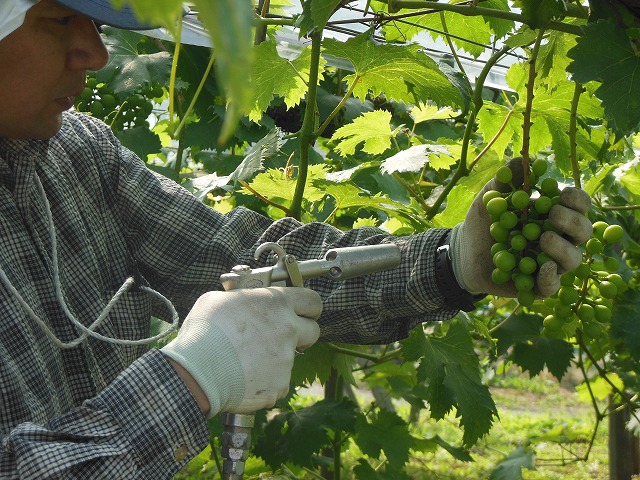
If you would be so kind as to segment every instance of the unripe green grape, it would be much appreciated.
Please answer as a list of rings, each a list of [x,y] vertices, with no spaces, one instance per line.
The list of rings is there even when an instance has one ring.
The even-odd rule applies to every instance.
[[[548,165],[546,161],[542,159],[538,159],[533,162],[533,163],[531,167],[532,171],[533,174],[539,178],[540,177],[546,173]]]
[[[601,242],[596,238],[592,238],[587,241],[586,245],[586,249],[589,254],[596,255],[602,253],[603,249],[603,246]]]
[[[533,276],[520,273],[515,276],[514,283],[516,288],[519,292],[524,291],[532,290],[534,286],[534,280]]]
[[[609,224],[603,221],[596,221],[593,225],[593,236],[599,240],[603,240],[604,231],[609,227]]]
[[[591,305],[583,303],[577,309],[576,313],[579,319],[584,322],[587,322],[591,320],[595,317],[595,310]]]
[[[524,256],[520,261],[518,267],[521,273],[529,275],[533,274],[537,269],[538,266],[536,261],[532,257]]]
[[[522,290],[524,291],[519,291],[517,295],[517,299],[520,304],[527,307],[533,305],[533,304],[535,300],[535,296],[533,292],[533,290]]]
[[[518,216],[515,212],[511,211],[504,211],[500,216],[499,222],[502,226],[507,229],[512,229],[517,225],[519,220]]]
[[[558,293],[558,297],[561,303],[567,305],[571,305],[576,303],[579,297],[579,292],[572,286],[567,287],[561,287]]]
[[[497,285],[501,285],[506,283],[510,281],[511,279],[511,272],[506,272],[497,268],[495,268],[492,272],[492,281]]]
[[[508,202],[503,197],[497,197],[492,199],[487,203],[486,208],[489,214],[493,218],[500,218],[501,214],[507,211],[508,207]]]
[[[492,245],[490,251],[492,258],[497,252],[508,249],[507,248],[507,244],[501,242],[497,242]]]
[[[104,116],[105,111],[104,107],[101,102],[97,101],[95,101],[91,104],[90,109],[91,113],[94,117],[101,118]]]
[[[535,223],[530,222],[523,226],[522,231],[524,237],[528,240],[533,241],[538,239],[541,233],[541,229],[539,225]]]
[[[513,207],[519,210],[522,210],[527,207],[529,202],[529,198],[530,198],[528,193],[522,190],[516,190],[511,196],[511,203]]]
[[[93,89],[89,87],[85,87],[81,95],[80,96],[81,99],[85,101],[88,101],[92,99],[94,93]]]
[[[551,314],[544,318],[543,323],[544,328],[554,331],[560,330],[564,324],[564,319],[555,315]]]
[[[490,227],[490,234],[495,241],[500,242],[505,242],[508,238],[509,234],[508,230],[501,226],[499,222],[493,222]]]
[[[159,85],[155,85],[152,90],[152,92],[151,94],[153,98],[158,98],[163,96],[164,94],[164,89]]]
[[[101,101],[106,110],[112,110],[116,107],[117,103],[117,101],[115,97],[111,94],[105,94],[101,96]]]
[[[610,308],[604,305],[594,305],[595,318],[597,321],[606,323],[610,321],[612,317],[612,312]]]
[[[546,196],[553,197],[558,194],[559,190],[558,183],[554,178],[548,177],[541,182],[540,189]]]
[[[584,279],[588,277],[591,273],[591,269],[588,263],[583,262],[575,269],[573,273],[574,273],[576,277],[580,279]]]
[[[611,299],[605,298],[600,296],[600,297],[595,298],[595,303],[598,305],[603,305],[610,309],[614,308],[613,307],[613,302]]]
[[[505,184],[509,184],[512,181],[513,173],[509,167],[507,166],[501,166],[497,171],[495,175],[496,179],[500,182]]]
[[[489,190],[483,194],[482,201],[483,199],[483,204],[486,206],[489,201],[494,198],[502,197],[502,193],[496,190]]]
[[[605,280],[610,282],[614,284],[617,288],[617,293],[623,293],[628,290],[629,287],[622,277],[618,274],[613,273],[613,274],[606,275]]]
[[[617,289],[616,285],[612,282],[606,280],[599,283],[598,288],[600,292],[600,295],[606,299],[610,299],[614,298],[617,294]]]
[[[537,263],[541,266],[546,263],[554,260],[549,255],[544,252],[540,252],[537,256],[536,259]]]
[[[586,322],[588,323],[583,323],[582,328],[584,335],[589,338],[593,339],[597,339],[602,333],[602,328],[597,322],[593,321]]]
[[[572,312],[572,304],[566,304],[561,302],[563,301],[559,301],[555,304],[554,309],[554,314],[562,318],[567,318]]]
[[[92,89],[96,88],[97,84],[98,83],[96,78],[94,77],[88,77],[86,80],[86,86]]]
[[[623,228],[619,225],[610,225],[604,230],[603,234],[603,238],[604,242],[609,244],[618,242],[622,240],[624,232]]]
[[[566,339],[566,335],[563,329],[553,330],[548,329],[543,327],[542,334],[545,338],[552,339],[564,340]]]
[[[560,281],[561,286],[566,287],[572,287],[574,283],[575,278],[575,274],[572,272],[567,272],[561,276]]]
[[[511,238],[510,243],[511,247],[515,250],[517,251],[521,251],[525,249],[527,245],[527,240],[523,235],[517,234]]]
[[[540,214],[544,214],[548,213],[553,205],[551,198],[547,196],[542,196],[535,200],[534,205],[535,210]]]
[[[604,267],[607,272],[617,272],[619,269],[619,264],[618,260],[614,257],[607,257],[604,261],[603,263]]]
[[[516,262],[515,256],[507,250],[502,250],[497,253],[493,258],[493,263],[497,268],[506,272],[511,272],[515,268]]]

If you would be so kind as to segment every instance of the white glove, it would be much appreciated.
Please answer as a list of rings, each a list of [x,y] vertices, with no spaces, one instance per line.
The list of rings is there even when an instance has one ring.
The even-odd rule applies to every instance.
[[[206,293],[199,298],[185,320],[176,338],[161,349],[163,353],[185,368],[199,385],[209,400],[210,406],[209,417],[224,411],[236,413],[248,413],[273,406],[277,399],[285,397],[288,392],[295,351],[307,348],[317,341],[320,332],[317,322],[322,310],[322,303],[318,294],[310,289],[290,287],[271,287],[265,288],[235,290],[227,292],[217,291]]]
[[[494,242],[488,230],[492,222],[482,200],[483,194],[490,190],[507,191],[510,187],[493,179],[485,185],[474,200],[465,218],[464,222],[454,227],[450,242],[450,251],[455,277],[462,288],[472,293],[483,293],[512,298],[517,297],[517,291],[512,281],[498,286],[492,281],[491,276],[494,267],[490,250]],[[541,250],[554,260],[541,265],[536,280],[534,290],[538,297],[546,297],[555,293],[560,287],[560,274],[573,270],[579,266],[582,260],[582,254],[577,246],[585,242],[592,235],[592,224],[585,215],[591,204],[589,195],[582,190],[574,187],[567,187],[560,193],[560,203],[553,206],[549,213],[549,220],[560,234],[549,231],[544,232],[539,239]],[[508,165],[513,172],[513,183],[517,186],[522,185],[523,175],[521,159],[517,158],[510,161]]]

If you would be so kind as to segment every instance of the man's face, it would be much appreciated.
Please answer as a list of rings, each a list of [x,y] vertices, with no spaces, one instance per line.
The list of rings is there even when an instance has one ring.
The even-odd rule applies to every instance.
[[[50,0],[43,0],[28,10],[23,25],[0,42],[0,137],[20,139],[47,139],[56,134],[61,126],[62,112],[72,107],[74,98],[83,92],[86,70],[98,70],[106,64],[109,56],[92,21]]]

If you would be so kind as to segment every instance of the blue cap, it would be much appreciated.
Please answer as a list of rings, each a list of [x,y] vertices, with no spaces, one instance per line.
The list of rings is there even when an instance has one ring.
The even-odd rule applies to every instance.
[[[158,25],[145,24],[138,20],[131,7],[126,5],[119,9],[116,8],[112,5],[111,0],[55,0],[60,4],[84,15],[92,19],[97,23],[124,29],[137,30],[141,30],[157,28]]]

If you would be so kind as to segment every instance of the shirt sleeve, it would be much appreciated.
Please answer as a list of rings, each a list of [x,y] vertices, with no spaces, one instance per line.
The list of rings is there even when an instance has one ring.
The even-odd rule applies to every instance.
[[[47,479],[54,478],[77,479],[111,479],[120,478],[169,479],[192,458],[205,448],[209,440],[206,420],[186,387],[174,370],[159,351],[152,350],[135,362],[97,396],[84,402],[82,406],[50,420],[44,425],[25,423],[19,425],[7,435],[0,438],[0,478]]]

